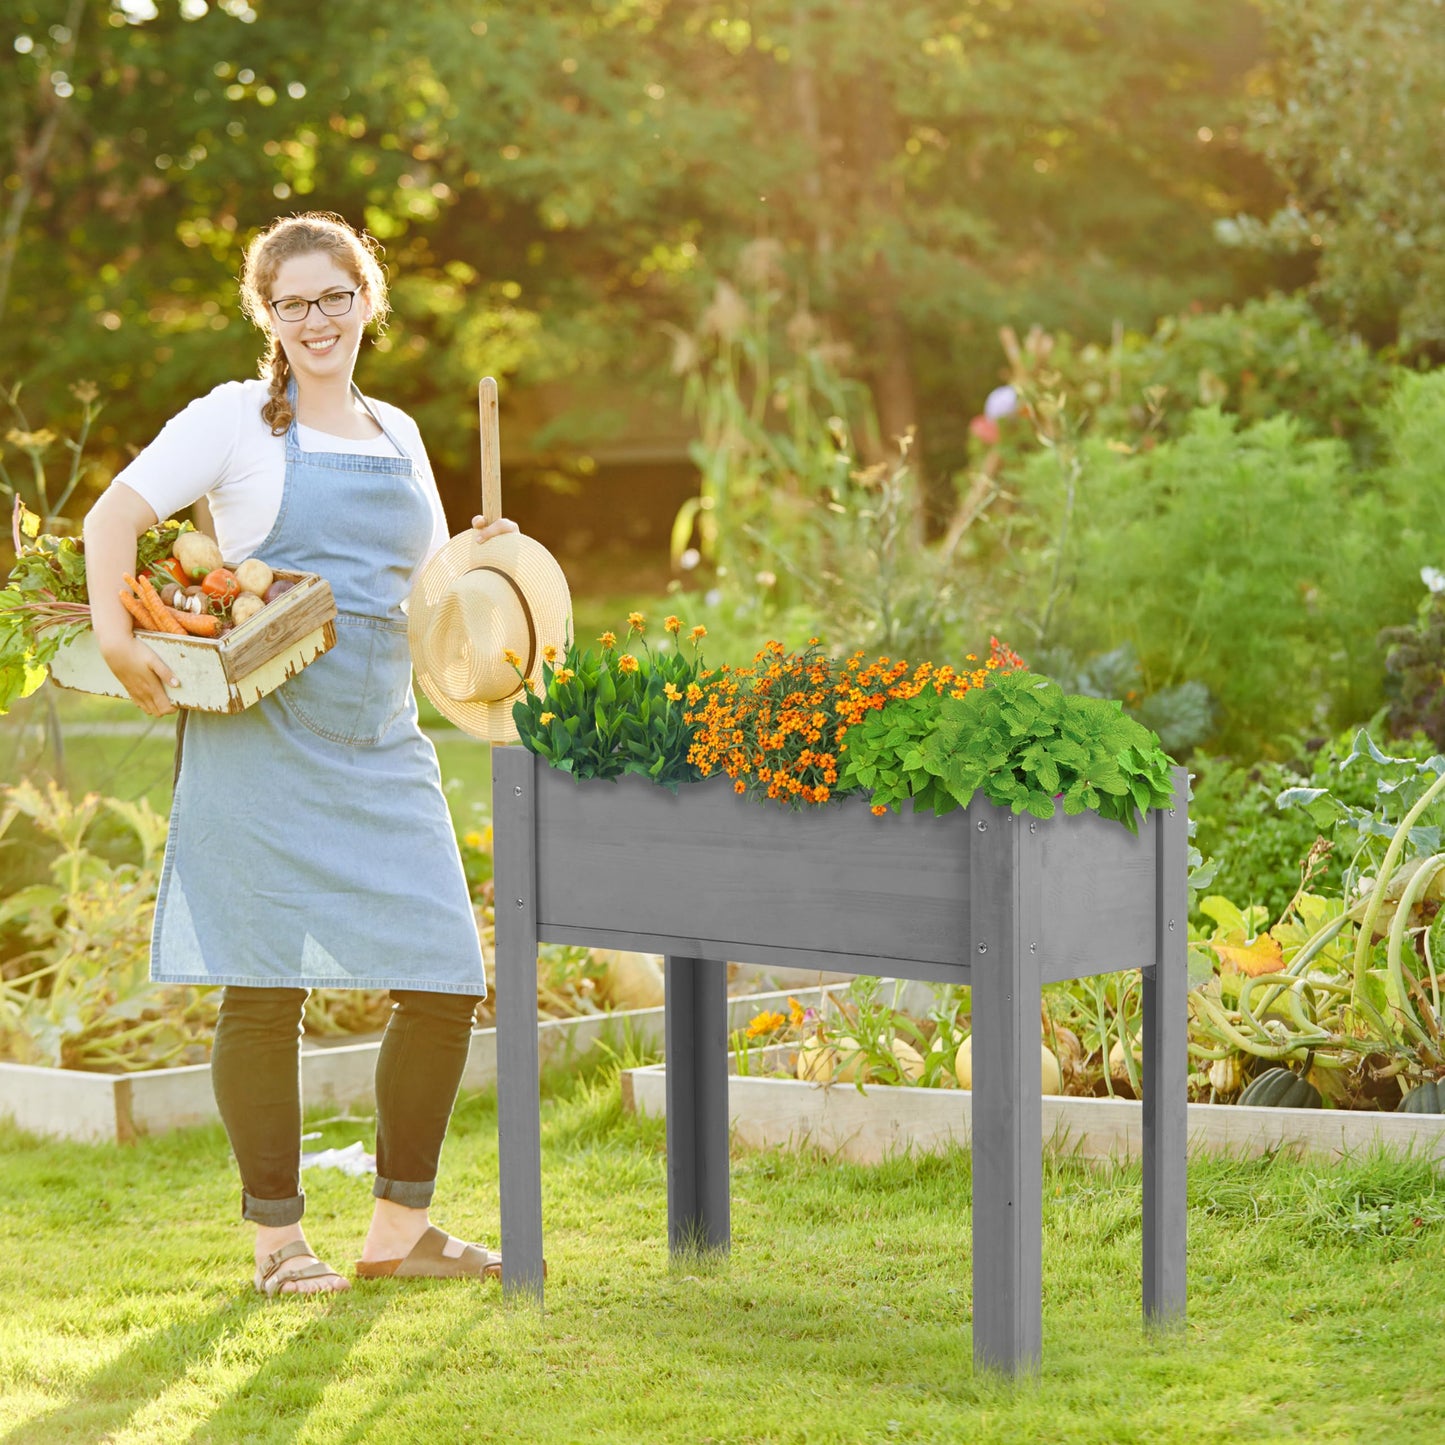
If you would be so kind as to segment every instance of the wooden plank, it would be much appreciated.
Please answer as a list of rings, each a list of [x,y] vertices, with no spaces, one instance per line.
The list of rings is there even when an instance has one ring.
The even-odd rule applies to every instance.
[[[1089,812],[1068,818],[1060,812],[1051,820],[1020,820],[1042,846],[1039,952],[1043,962],[1042,981],[1048,983],[1152,964],[1155,956],[1155,831],[1146,820],[1136,837],[1120,824]]]
[[[1187,1046],[1188,780],[1184,768],[1174,769],[1174,806],[1151,819],[1157,860],[1155,963],[1143,972],[1143,1220],[1142,1295],[1145,1320],[1160,1325],[1182,1324],[1186,1309],[1187,1221],[1187,1079],[1189,1066]]]
[[[553,924],[539,927],[539,941],[664,955],[720,958],[767,967],[780,967],[809,972],[887,977],[966,986],[971,978],[968,966],[962,962],[925,964],[909,959],[826,952],[818,949],[774,947],[750,942],[599,928],[582,925],[564,926]]]
[[[872,816],[861,796],[816,810],[795,812],[738,798],[725,776],[689,785],[676,796],[640,778],[581,782],[543,765],[537,779],[539,930],[576,928],[589,934],[636,931],[646,935],[730,945],[719,952],[704,946],[699,955],[760,960],[759,948],[791,948],[893,959],[904,941],[914,961],[956,965],[967,926],[967,842],[961,813],[941,818],[911,814]]]
[[[280,576],[302,576],[298,584],[218,642],[226,677],[234,683],[243,680],[273,658],[335,619],[337,611],[331,587],[325,580],[313,574],[282,574]]]
[[[1014,1374],[1037,1370],[1042,1349],[1041,1082],[1039,1061],[1040,961],[1036,935],[1040,924],[1042,829],[1030,830],[1026,820],[984,805],[970,806],[970,952],[973,956],[972,1025],[975,1108],[973,1115],[973,1354],[976,1368]]]
[[[504,1294],[542,1302],[544,1270],[542,1227],[540,1102],[538,1088],[539,1054],[535,1024],[535,994],[537,978],[537,877],[535,783],[537,758],[523,749],[492,747],[495,884],[495,952],[499,1165]]]
[[[748,1148],[816,1147],[847,1161],[870,1165],[909,1152],[925,1153],[971,1145],[975,1098],[969,1091],[897,1086],[812,1085],[793,1080],[733,1075],[729,1079],[729,1120],[734,1139]],[[1188,1152],[1193,1157],[1251,1158],[1273,1153],[1334,1164],[1376,1150],[1431,1159],[1445,1175],[1445,1117],[1316,1109],[1287,1109],[1192,1103],[1187,1106]],[[1061,1156],[1099,1162],[1140,1160],[1143,1152],[1143,1106],[1133,1100],[1045,1096],[1041,1105],[1041,1147]],[[666,1066],[658,1065],[626,1071],[635,1109],[654,1118],[666,1112]]]

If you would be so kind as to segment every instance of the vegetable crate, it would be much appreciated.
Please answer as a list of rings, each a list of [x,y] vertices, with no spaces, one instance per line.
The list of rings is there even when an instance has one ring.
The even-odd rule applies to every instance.
[[[1013,1373],[1038,1368],[1042,1333],[1042,1105],[1039,1057],[1042,984],[1138,966],[1143,969],[1143,1311],[1149,1324],[1178,1323],[1184,1318],[1187,1059],[1187,773],[1174,769],[1174,807],[1148,815],[1137,835],[1092,813],[1041,821],[1000,809],[978,794],[968,808],[942,817],[910,812],[874,817],[861,796],[796,813],[738,798],[726,776],[686,785],[675,795],[639,777],[579,782],[520,747],[493,747],[500,1172],[504,1290],[543,1295],[539,1065],[533,1007],[538,943],[581,944],[664,954],[669,1236],[672,1251],[730,1246],[726,963],[731,961],[972,985],[973,1349],[976,1366]]]
[[[172,667],[181,685],[167,692],[181,708],[234,714],[252,705],[334,646],[336,607],[330,584],[315,574],[276,573],[296,584],[249,620],[217,640],[140,630],[135,633]],[[105,664],[92,631],[87,629],[61,649],[50,664],[51,679],[61,687],[113,697],[127,697],[127,692]]]

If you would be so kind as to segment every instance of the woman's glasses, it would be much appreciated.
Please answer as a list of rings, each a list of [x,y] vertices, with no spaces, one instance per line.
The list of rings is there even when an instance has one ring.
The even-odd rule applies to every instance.
[[[289,297],[268,303],[278,318],[289,323],[302,322],[309,314],[312,306],[318,307],[322,314],[329,317],[337,317],[347,314],[351,310],[356,293],[355,289],[328,292],[311,300],[295,297]]]

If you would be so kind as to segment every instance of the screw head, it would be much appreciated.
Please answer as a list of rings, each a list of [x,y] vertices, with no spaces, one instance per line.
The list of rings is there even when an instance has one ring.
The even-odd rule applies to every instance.
[[[987,831],[987,821],[980,819],[977,824],[977,831],[983,833]]]
[[[1037,829],[1037,823],[1032,820],[1029,824],[1029,830],[1031,834],[1036,833]]]
[[[1031,942],[1029,946],[1029,950],[1031,954],[1037,954],[1037,942]]]
[[[1172,817],[1175,816],[1176,810],[1172,807],[1168,809],[1168,815]]]
[[[514,795],[520,797],[523,791],[521,785],[514,785]]]
[[[1176,921],[1172,919],[1168,921],[1168,927],[1169,931],[1175,931],[1176,925]]]
[[[515,900],[517,908],[521,908],[525,906],[524,899],[519,897]]]
[[[988,950],[988,946],[986,942],[980,942],[977,946],[977,952],[980,956],[986,954]]]

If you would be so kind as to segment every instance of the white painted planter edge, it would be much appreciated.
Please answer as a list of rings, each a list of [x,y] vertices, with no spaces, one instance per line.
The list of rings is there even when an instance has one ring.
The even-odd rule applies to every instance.
[[[735,1139],[751,1148],[814,1146],[851,1162],[874,1163],[901,1152],[933,1152],[953,1143],[966,1147],[971,1140],[971,1091],[899,1086],[838,1084],[822,1086],[794,1080],[732,1075],[729,1080],[729,1116]],[[1191,1103],[1188,1107],[1189,1152],[1251,1158],[1276,1149],[1295,1157],[1325,1157],[1335,1161],[1380,1147],[1395,1152],[1412,1152],[1445,1165],[1445,1116]],[[1043,1136],[1050,1151],[1090,1160],[1138,1159],[1142,1153],[1143,1107],[1138,1101],[1046,1095],[1043,1101]],[[665,1063],[622,1072],[624,1106],[650,1116],[666,1116]]]
[[[215,1121],[218,1115],[211,1088],[209,1063],[115,1075],[0,1062],[0,1114],[34,1135],[87,1142],[131,1142],[137,1137]],[[379,1039],[354,1044],[304,1049],[301,1060],[303,1097],[307,1107],[319,1104],[341,1107],[371,1101]],[[607,1031],[619,1032],[629,1027],[646,1041],[661,1043],[665,1029],[662,1007],[538,1021],[539,1052],[541,1063],[585,1057]],[[461,1088],[476,1091],[492,1085],[496,1078],[496,1030],[474,1029]],[[743,1027],[755,1010],[784,1002],[790,996],[809,1003],[827,988],[812,987],[738,996],[730,1001],[730,1027]]]

